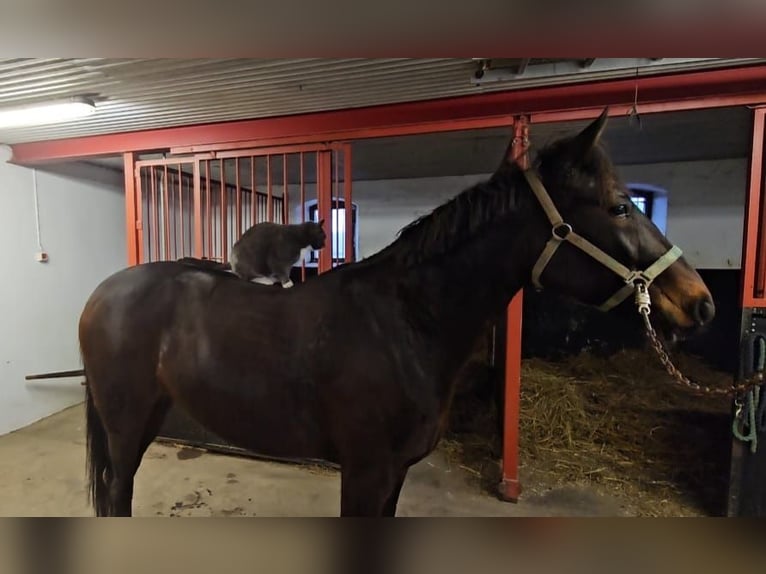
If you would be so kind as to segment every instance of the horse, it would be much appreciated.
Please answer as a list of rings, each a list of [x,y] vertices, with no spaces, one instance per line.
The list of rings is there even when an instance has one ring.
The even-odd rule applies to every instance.
[[[340,466],[340,516],[395,516],[399,495],[409,468],[434,450],[444,433],[455,388],[463,366],[486,322],[501,313],[519,290],[532,284],[605,309],[622,306],[640,278],[666,332],[688,336],[712,320],[716,309],[706,284],[675,247],[634,205],[600,139],[607,121],[607,109],[583,130],[540,149],[531,168],[523,170],[507,153],[493,174],[402,229],[392,243],[367,259],[345,264],[287,290],[249,283],[213,266],[167,261],[140,264],[117,272],[98,285],[86,303],[79,322],[79,341],[86,379],[87,474],[90,500],[97,516],[131,516],[134,478],[146,449],[155,438],[171,405],[178,405],[203,426],[230,443],[265,456],[322,460]]]

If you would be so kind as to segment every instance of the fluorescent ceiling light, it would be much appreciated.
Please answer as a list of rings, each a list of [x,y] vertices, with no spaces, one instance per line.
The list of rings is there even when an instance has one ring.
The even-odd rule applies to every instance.
[[[49,124],[69,121],[87,116],[95,112],[95,105],[89,99],[77,97],[66,100],[11,108],[0,108],[0,128],[9,128]]]

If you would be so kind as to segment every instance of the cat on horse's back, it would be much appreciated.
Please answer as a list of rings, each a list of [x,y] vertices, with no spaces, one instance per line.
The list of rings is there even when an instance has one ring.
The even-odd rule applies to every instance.
[[[324,220],[317,222],[307,222],[299,224],[280,224],[268,222],[259,223],[249,228],[233,246],[229,260],[233,272],[244,280],[271,285],[278,281],[285,288],[293,286],[290,276],[290,270],[300,259],[304,249],[309,248],[315,250],[321,249],[325,246],[326,235],[323,229]]]

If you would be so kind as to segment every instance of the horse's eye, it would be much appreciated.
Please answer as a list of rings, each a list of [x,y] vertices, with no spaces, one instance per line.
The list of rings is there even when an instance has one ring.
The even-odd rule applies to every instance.
[[[626,217],[629,213],[629,207],[627,203],[621,204],[611,207],[609,211],[612,216],[619,217]]]

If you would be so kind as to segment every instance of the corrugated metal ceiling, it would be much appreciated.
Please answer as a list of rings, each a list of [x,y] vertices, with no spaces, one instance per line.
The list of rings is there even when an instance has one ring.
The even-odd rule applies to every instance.
[[[476,59],[301,59],[279,60],[251,59],[83,59],[0,59],[0,107],[20,105],[79,95],[93,96],[98,111],[89,118],[61,124],[0,130],[0,143],[12,144],[21,142],[312,112],[471,94],[561,82],[579,81],[606,74],[628,76],[636,74],[635,63],[631,68],[625,59],[605,72],[603,66],[596,72],[571,73],[572,60],[557,60],[570,65],[564,73],[556,73],[556,61],[530,59],[525,73],[506,81],[475,85]],[[642,73],[688,66],[718,67],[744,62],[761,62],[765,59],[698,59],[665,59],[655,63],[641,58]]]

